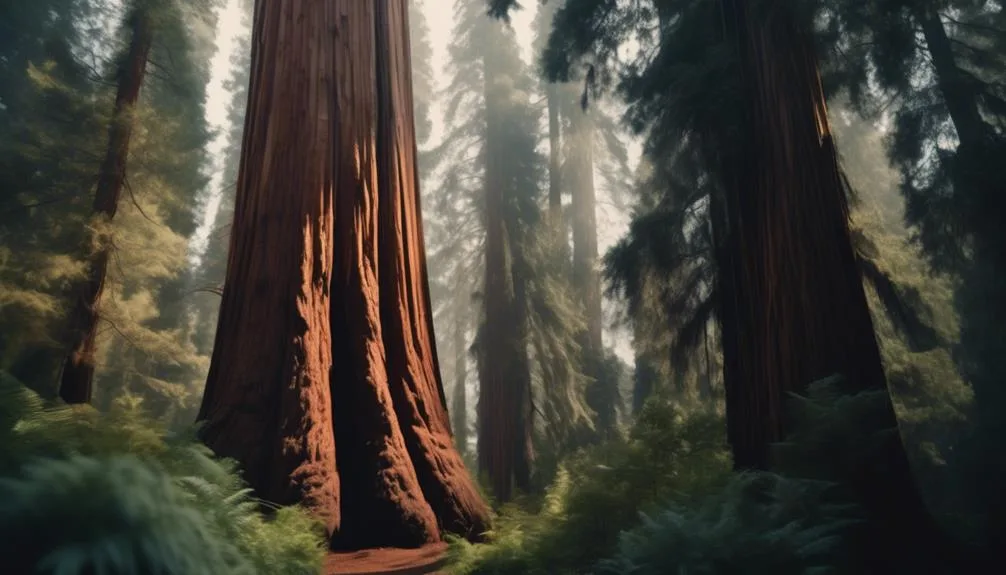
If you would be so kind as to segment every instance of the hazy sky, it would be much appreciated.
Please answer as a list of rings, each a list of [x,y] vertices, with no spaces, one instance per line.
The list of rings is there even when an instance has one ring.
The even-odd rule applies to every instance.
[[[217,25],[216,44],[217,50],[211,62],[210,82],[207,88],[206,118],[211,127],[216,130],[218,135],[209,145],[209,150],[213,159],[212,178],[210,182],[210,199],[206,207],[201,224],[196,231],[192,240],[192,259],[197,261],[202,252],[219,204],[219,196],[222,184],[222,151],[227,142],[227,109],[231,99],[231,93],[224,88],[223,84],[229,75],[231,67],[230,59],[234,51],[234,43],[239,34],[248,32],[242,28],[239,0],[226,0],[226,4],[220,12]]]

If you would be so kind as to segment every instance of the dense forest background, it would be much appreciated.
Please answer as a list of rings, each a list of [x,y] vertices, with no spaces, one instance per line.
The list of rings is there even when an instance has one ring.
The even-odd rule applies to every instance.
[[[435,355],[455,448],[493,506],[494,529],[488,542],[452,541],[452,568],[467,573],[660,573],[701,566],[709,573],[808,573],[821,565],[846,573],[945,572],[1000,547],[1006,536],[1004,353],[1006,344],[1006,243],[1000,218],[1006,211],[1006,12],[1000,0],[554,0],[539,2],[409,0],[408,13],[412,100]],[[182,566],[171,573],[310,572],[321,560],[319,528],[299,506],[261,516],[236,466],[193,443],[192,424],[208,412],[204,389],[221,344],[217,318],[224,292],[257,293],[258,285],[226,285],[240,181],[250,189],[249,90],[252,86],[253,0],[0,0],[0,439],[2,480],[19,502],[0,501],[0,533],[15,533],[33,504],[45,509],[49,483],[109,489],[125,502],[158,482],[127,459],[104,465],[93,462],[131,453],[178,481],[185,506],[223,506],[203,527],[225,551],[191,556],[216,570]],[[1,547],[29,546],[24,565],[64,557],[29,538],[47,528],[42,513]],[[179,520],[148,531],[152,538],[186,529]],[[100,474],[114,467],[139,482],[129,486]],[[68,503],[68,522],[91,514]],[[255,469],[246,479],[261,496],[264,489]],[[25,457],[47,455],[55,469]]]

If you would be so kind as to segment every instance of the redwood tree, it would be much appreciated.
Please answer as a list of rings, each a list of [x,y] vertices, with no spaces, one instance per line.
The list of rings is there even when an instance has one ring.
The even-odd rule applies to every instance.
[[[413,546],[436,540],[444,530],[476,538],[488,528],[488,512],[453,445],[434,345],[419,205],[406,0],[361,3],[354,0],[260,0],[255,6],[251,79],[229,260],[212,362],[200,414],[205,442],[219,454],[237,459],[260,497],[281,504],[303,502],[323,520],[335,547]]]
[[[585,306],[586,329],[580,335],[579,340],[587,372],[593,379],[586,389],[586,402],[596,415],[596,428],[602,438],[612,433],[616,424],[616,405],[617,389],[612,389],[613,382],[605,380],[603,372],[605,353],[603,345],[603,325],[600,276],[598,266],[598,246],[595,184],[594,179],[594,142],[595,134],[593,108],[580,106],[578,101],[576,106],[568,106],[569,140],[569,154],[565,171],[567,184],[571,194],[572,260],[572,279]]]
[[[717,290],[725,367],[728,431],[736,466],[742,470],[771,468],[771,447],[793,432],[788,394],[805,392],[811,382],[837,373],[844,376],[846,393],[869,392],[885,400],[869,420],[855,421],[856,432],[874,434],[856,468],[842,469],[835,476],[868,514],[856,536],[872,572],[901,572],[902,562],[920,570],[939,568],[946,546],[917,492],[891,403],[867,302],[850,237],[847,195],[829,128],[809,21],[793,7],[782,1],[711,0],[707,2],[660,3],[677,13],[662,26],[660,51],[646,71],[631,70],[619,85],[631,102],[630,118],[640,129],[651,122],[669,157],[652,157],[653,161],[671,162],[680,157],[701,159],[704,174],[694,182],[700,189],[713,180],[710,207],[717,252]],[[622,14],[608,3],[570,2],[559,12],[548,59],[557,80],[573,58],[594,49],[599,60],[611,62],[618,43],[610,37],[635,28],[632,13]],[[607,21],[610,29],[598,31],[594,24]],[[663,43],[676,43],[674,52]]]
[[[722,217],[725,221],[720,252],[720,295],[729,437],[737,468],[769,469],[771,444],[783,441],[791,429],[786,407],[788,392],[804,392],[810,382],[836,374],[844,376],[847,393],[872,391],[887,395],[887,384],[865,294],[850,237],[847,193],[830,130],[810,28],[791,8],[771,2],[753,4],[739,0],[721,0],[726,45],[732,47],[737,69],[737,113],[733,131],[716,134],[717,150],[710,152],[723,179]],[[858,422],[873,429],[894,431],[879,438],[860,468],[845,470],[842,479],[869,514],[870,521],[861,541],[869,551],[868,561],[880,570],[895,570],[920,542],[932,551],[941,547],[941,538],[917,491],[889,397],[876,420]]]
[[[528,334],[526,288],[529,271],[522,264],[520,249],[525,243],[526,221],[522,221],[522,194],[527,192],[523,180],[513,172],[529,168],[512,159],[524,151],[513,147],[533,147],[522,128],[513,84],[508,85],[502,80],[519,67],[515,46],[502,24],[480,15],[477,24],[479,48],[481,53],[485,112],[484,174],[485,236],[484,322],[479,339],[478,461],[480,471],[488,474],[494,495],[501,501],[510,501],[515,487],[524,491],[530,488],[532,454],[531,375],[528,353]]]
[[[147,0],[137,0],[128,7],[125,26],[130,38],[127,50],[120,57],[116,71],[116,94],[112,120],[109,126],[106,154],[98,176],[93,205],[93,212],[100,226],[108,226],[115,216],[126,178],[126,167],[135,120],[133,115],[143,83],[152,42],[152,8]],[[59,394],[64,401],[72,404],[89,403],[92,398],[100,304],[113,247],[110,239],[101,233],[92,249],[89,245],[86,276],[72,291],[73,301],[69,315],[68,352],[60,375]]]

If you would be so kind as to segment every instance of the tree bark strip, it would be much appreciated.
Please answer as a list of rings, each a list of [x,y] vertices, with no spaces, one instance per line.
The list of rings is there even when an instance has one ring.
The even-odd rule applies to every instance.
[[[204,422],[203,440],[219,454],[237,459],[259,497],[280,504],[303,502],[323,521],[330,534],[340,525],[340,489],[332,424],[332,403],[328,380],[332,360],[329,312],[333,257],[333,173],[336,69],[331,34],[338,21],[330,3],[287,0],[257,2],[253,31],[251,76],[228,265],[210,370],[199,417]]]
[[[455,322],[452,347],[454,354],[454,380],[451,405],[452,428],[456,447],[463,456],[468,448],[468,422],[467,391],[466,387],[468,367],[468,352],[466,336],[469,323],[469,317],[467,311],[469,303],[466,299],[459,297],[456,304],[458,308],[455,312]]]
[[[435,347],[420,207],[419,178],[417,168],[406,0],[389,0],[377,3],[378,133],[378,187],[380,191],[382,324],[393,329],[384,330],[384,341],[388,356],[388,373],[396,410],[419,481],[442,529],[472,537],[480,536],[488,527],[485,518],[487,511],[466,471],[459,452],[454,447]]]
[[[602,380],[604,354],[603,341],[603,325],[600,278],[598,266],[598,250],[593,152],[594,144],[594,125],[590,107],[585,110],[578,106],[570,106],[570,144],[571,156],[567,172],[572,201],[573,268],[572,272],[573,284],[579,289],[585,306],[586,330],[580,337],[580,343],[588,374],[594,379],[588,386],[586,392],[586,402],[596,415],[596,427],[601,438],[613,432],[616,421],[615,396],[618,392],[609,388],[614,382]]]
[[[376,17],[382,3],[335,2],[340,24],[337,29],[339,82],[336,96],[338,141],[335,158],[337,199],[336,275],[333,287],[334,304],[332,311],[334,364],[332,380],[337,439],[346,438],[338,455],[344,489],[349,496],[343,498],[344,527],[336,540],[339,548],[361,548],[387,544],[408,547],[438,540],[440,534],[432,509],[424,498],[394,408],[388,372],[399,350],[386,350],[381,313],[381,227],[387,217],[381,215],[381,181],[390,167],[379,165],[379,98],[386,98],[387,79],[382,77],[375,47],[380,40]],[[387,325],[388,330],[400,329],[400,325]]]
[[[117,71],[117,85],[113,116],[108,131],[108,146],[98,179],[92,210],[103,225],[109,225],[115,217],[125,180],[131,138],[135,122],[135,111],[146,71],[153,33],[149,7],[142,0],[132,6],[128,22],[131,36],[127,52],[123,56]],[[113,246],[109,237],[99,237],[96,251],[89,255],[87,278],[73,289],[75,297],[69,316],[69,350],[60,374],[59,395],[66,403],[75,404],[90,403],[93,393],[94,365],[100,305]]]

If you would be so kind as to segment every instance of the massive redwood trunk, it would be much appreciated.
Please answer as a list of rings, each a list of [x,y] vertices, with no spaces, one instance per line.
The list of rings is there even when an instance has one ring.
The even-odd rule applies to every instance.
[[[203,438],[217,453],[237,459],[260,497],[280,504],[303,503],[325,522],[334,547],[413,546],[436,540],[444,529],[475,539],[488,528],[488,513],[453,446],[434,347],[419,209],[407,25],[407,0],[362,3],[352,0],[262,0],[256,3],[250,88],[228,268],[213,357],[199,419],[205,422]]]
[[[108,131],[108,145],[98,179],[93,205],[93,212],[103,225],[109,225],[116,214],[126,175],[126,166],[135,119],[134,113],[144,78],[152,40],[150,9],[142,0],[133,6],[127,20],[130,43],[118,66],[116,81],[117,85],[113,116]],[[109,237],[99,237],[96,251],[89,255],[87,277],[73,289],[74,299],[69,316],[69,350],[60,375],[59,395],[65,402],[73,404],[90,403],[93,392],[94,365],[100,304],[113,246]]]
[[[785,6],[757,7],[740,0],[723,0],[726,29],[739,57],[742,131],[720,141],[728,150],[723,167],[726,177],[725,211],[729,237],[721,262],[727,394],[728,432],[737,468],[769,468],[771,443],[781,441],[788,431],[785,413],[788,392],[802,392],[810,382],[838,373],[846,377],[848,391],[886,391],[887,384],[865,294],[850,242],[847,201],[830,132],[811,39]],[[939,546],[935,528],[918,495],[899,433],[888,433],[872,447],[877,451],[860,468],[847,470],[844,480],[869,515],[868,535],[863,539],[877,573],[898,571],[892,557],[909,557],[913,546]],[[888,402],[880,420],[858,422],[874,431],[898,428],[892,405]]]
[[[781,440],[785,429],[782,407],[787,392],[803,391],[810,382],[840,372],[858,389],[886,389],[886,382],[867,304],[850,241],[847,202],[827,122],[825,105],[811,43],[782,8],[776,11],[769,25],[740,0],[723,0],[741,57],[744,134],[723,167],[727,174],[725,207],[731,243],[729,251],[737,260],[726,264],[730,285],[724,295],[736,309],[731,315],[737,329],[729,329],[739,363],[735,376],[745,382],[728,390],[728,406],[736,406],[730,424],[737,466],[763,468],[768,465],[769,443]]]

